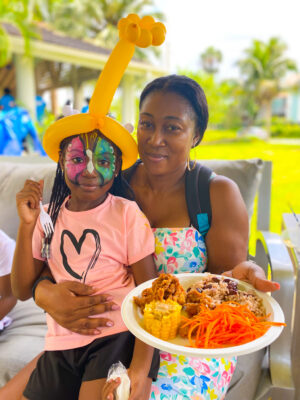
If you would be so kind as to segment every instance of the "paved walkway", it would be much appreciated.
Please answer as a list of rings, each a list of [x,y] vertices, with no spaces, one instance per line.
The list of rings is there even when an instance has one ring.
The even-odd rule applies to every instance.
[[[275,139],[270,139],[269,143],[271,144],[288,145],[299,145],[300,147],[300,138],[294,138],[290,139],[286,138],[273,138]]]

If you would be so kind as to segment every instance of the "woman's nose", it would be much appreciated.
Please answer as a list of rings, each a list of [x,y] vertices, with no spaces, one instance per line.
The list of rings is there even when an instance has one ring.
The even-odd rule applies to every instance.
[[[164,138],[162,130],[160,127],[156,127],[152,132],[149,138],[149,143],[156,146],[164,144]]]

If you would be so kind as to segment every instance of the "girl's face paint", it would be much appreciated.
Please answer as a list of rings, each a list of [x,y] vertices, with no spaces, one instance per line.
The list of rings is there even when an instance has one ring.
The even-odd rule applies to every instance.
[[[86,167],[86,157],[85,153],[84,144],[82,140],[77,136],[71,140],[67,147],[65,155],[65,165],[66,173],[70,181],[74,184],[79,184],[78,180],[80,176]]]
[[[87,149],[86,152],[86,154],[89,160],[87,164],[87,169],[90,174],[94,171],[93,158],[93,154],[91,150],[89,149]]]
[[[92,135],[81,135],[73,138],[67,147],[65,155],[65,166],[67,177],[73,184],[80,185],[80,178],[86,169],[91,175],[94,171],[98,176],[99,180],[99,186],[103,186],[113,178],[116,167],[116,158],[113,146],[106,140],[100,136],[96,136],[91,134]]]
[[[98,137],[94,151],[94,163],[96,170],[99,175],[101,181],[105,184],[113,178],[116,167],[116,158],[113,146],[106,140],[102,137]]]

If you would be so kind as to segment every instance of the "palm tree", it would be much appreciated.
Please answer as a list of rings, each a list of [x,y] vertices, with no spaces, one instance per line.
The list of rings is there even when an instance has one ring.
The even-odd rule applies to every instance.
[[[155,10],[154,0],[72,0],[64,0],[54,7],[54,14],[49,22],[57,29],[73,37],[82,38],[90,38],[97,44],[107,47],[114,47],[118,38],[117,24],[120,19],[130,13],[136,13],[141,17],[147,14],[151,9],[151,15],[159,20],[163,20],[163,14]]]
[[[287,49],[286,44],[278,38],[272,36],[267,43],[257,40],[253,40],[251,47],[245,50],[245,58],[238,61],[241,73],[244,80],[244,87],[250,94],[254,96],[260,108],[261,108],[266,125],[266,130],[269,136],[271,124],[271,109],[272,101],[279,91],[280,80],[285,76],[288,70],[296,70],[296,65],[294,61],[288,58],[286,58],[284,54]]]
[[[29,39],[31,35],[34,35],[33,29],[31,23],[29,19],[28,6],[28,0],[11,0],[9,1],[0,1],[0,67],[5,65],[9,61],[10,55],[10,43],[8,35],[6,29],[5,24],[11,25],[15,27],[19,30],[23,37],[25,41],[25,48],[27,52],[29,48]]]
[[[9,37],[7,33],[7,25],[11,25],[18,29],[25,41],[25,51],[29,53],[30,39],[39,37],[35,29],[35,21],[54,21],[56,9],[63,3],[66,4],[71,2],[74,0],[0,0],[0,67],[6,64],[10,57],[10,44]]]
[[[9,38],[5,29],[5,23],[9,23],[19,29],[25,40],[26,49],[29,49],[30,38],[37,36],[34,31],[34,22],[39,21],[45,21],[49,26],[59,30],[72,37],[93,39],[98,44],[107,47],[113,47],[117,40],[117,24],[120,19],[130,13],[136,13],[142,16],[147,14],[146,10],[155,10],[154,0],[44,0],[0,0],[0,66],[6,64],[9,58]],[[154,11],[150,13],[156,18],[162,20],[163,16],[161,12]]]
[[[217,49],[212,46],[209,46],[200,56],[200,61],[203,68],[206,72],[212,74],[218,72],[219,64],[221,63],[222,59],[222,55],[221,51]]]

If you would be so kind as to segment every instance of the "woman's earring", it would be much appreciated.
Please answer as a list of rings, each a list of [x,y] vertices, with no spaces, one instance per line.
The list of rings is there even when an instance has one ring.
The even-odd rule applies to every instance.
[[[190,161],[191,163],[190,156],[188,156],[187,165],[188,172],[189,171],[191,171],[195,168],[196,164],[197,161],[195,160],[194,159],[193,164],[191,168]]]

